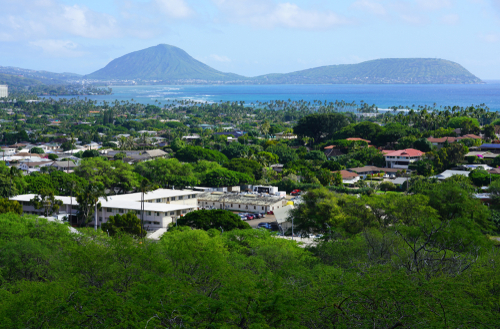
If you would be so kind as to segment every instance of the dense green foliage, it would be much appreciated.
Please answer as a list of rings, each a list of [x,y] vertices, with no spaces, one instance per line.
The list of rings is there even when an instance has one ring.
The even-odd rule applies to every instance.
[[[228,231],[239,229],[251,229],[250,225],[245,222],[238,216],[229,211],[220,209],[210,210],[201,209],[201,210],[193,211],[178,219],[176,225],[187,226],[195,229],[199,229],[207,231],[213,229]]]
[[[498,294],[500,283],[497,271],[500,261],[500,253],[485,245],[479,253],[470,247],[452,253],[443,261],[424,251],[418,252],[417,266],[412,265],[413,250],[402,238],[418,237],[426,226],[409,226],[407,231],[401,224],[392,229],[369,229],[349,239],[338,238],[335,242],[323,241],[310,250],[298,247],[294,241],[274,238],[266,230],[234,230],[216,234],[199,230],[174,230],[156,243],[120,235],[108,237],[106,232],[82,230],[80,235],[71,234],[65,225],[9,214],[0,216],[0,306],[1,328],[99,328],[103,327],[152,328],[172,327],[199,328],[383,328],[499,327]],[[433,211],[417,204],[418,215],[405,219],[409,223]],[[404,213],[393,206],[396,216]]]

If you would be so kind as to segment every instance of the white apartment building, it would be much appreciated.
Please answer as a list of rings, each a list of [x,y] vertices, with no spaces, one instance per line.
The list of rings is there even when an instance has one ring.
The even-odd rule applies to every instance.
[[[8,97],[8,86],[6,85],[0,85],[0,98],[4,98]]]
[[[144,225],[147,230],[156,230],[162,228],[167,228],[170,223],[174,223],[179,217],[198,209],[197,195],[201,193],[190,190],[175,190],[159,189],[145,194],[144,197]],[[128,194],[109,196],[107,201],[103,198],[100,199],[101,207],[98,211],[98,225],[107,222],[110,216],[118,214],[123,215],[129,212],[135,212],[140,219],[141,207],[141,193]],[[9,198],[19,202],[23,208],[23,213],[42,215],[43,209],[36,210],[30,203],[30,200],[34,198],[36,194],[27,194]],[[72,214],[73,216],[77,214],[78,204],[75,197],[57,196],[55,198],[62,201],[63,205],[60,209],[58,214]],[[96,223],[93,219],[88,225],[93,227]]]

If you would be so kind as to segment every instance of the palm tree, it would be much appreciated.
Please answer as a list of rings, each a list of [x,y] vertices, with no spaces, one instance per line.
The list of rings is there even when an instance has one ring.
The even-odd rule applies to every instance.
[[[141,193],[141,236],[143,236],[144,228],[144,204],[145,200],[144,199],[144,195],[148,193],[149,191],[153,190],[153,186],[151,182],[147,179],[145,178],[143,179],[142,179],[138,188]]]

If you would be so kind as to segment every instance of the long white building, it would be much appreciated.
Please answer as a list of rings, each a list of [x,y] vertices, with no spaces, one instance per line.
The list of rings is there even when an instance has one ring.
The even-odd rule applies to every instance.
[[[4,98],[8,97],[8,86],[6,85],[0,85],[0,98]]]
[[[160,228],[166,228],[170,223],[174,223],[181,216],[198,209],[198,202],[197,197],[200,192],[189,190],[175,190],[159,189],[145,194],[144,197],[144,225],[146,229],[152,230],[156,230]],[[135,212],[140,219],[141,201],[141,193],[134,193],[120,195],[110,196],[106,199],[100,198],[101,208],[98,212],[98,225],[107,222],[110,216],[118,214],[123,215],[129,212]],[[27,194],[14,197],[10,199],[17,201],[22,205],[24,214],[43,214],[43,209],[36,210],[29,201],[34,198],[36,194]],[[56,196],[56,199],[63,201],[63,205],[57,214],[77,214],[78,204],[75,197]],[[88,225],[95,225],[94,219]]]

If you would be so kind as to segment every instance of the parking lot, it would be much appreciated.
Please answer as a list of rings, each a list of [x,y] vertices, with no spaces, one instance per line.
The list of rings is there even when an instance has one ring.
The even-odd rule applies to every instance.
[[[276,220],[275,216],[273,215],[266,215],[266,217],[258,219],[249,220],[245,221],[253,228],[257,228],[259,223],[266,222],[275,222]]]

